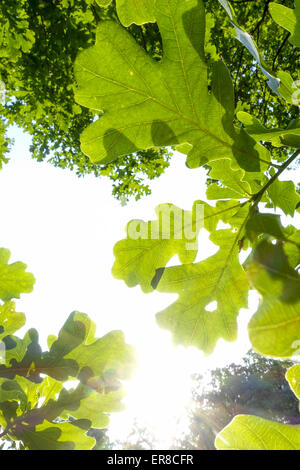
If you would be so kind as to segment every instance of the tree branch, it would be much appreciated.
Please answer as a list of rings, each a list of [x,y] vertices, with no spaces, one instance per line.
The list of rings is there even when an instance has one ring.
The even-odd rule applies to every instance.
[[[285,45],[287,41],[290,36],[290,33],[288,33],[283,41],[276,54],[274,58],[272,66],[272,70],[274,70],[275,64],[278,57],[280,53]]]
[[[268,6],[271,1],[272,0],[267,0],[263,13],[262,17],[259,21],[255,27],[251,32],[251,35],[255,35],[254,34],[257,30],[257,42],[259,38],[259,29],[264,20],[266,15],[267,15],[268,11]]]
[[[0,432],[0,439],[6,435],[9,431],[9,426],[7,426],[1,434]]]
[[[266,184],[261,190],[252,197],[251,201],[256,205],[257,205],[266,191],[273,183],[282,173],[300,154],[300,150],[298,150],[287,160],[281,165],[279,169],[276,173]]]

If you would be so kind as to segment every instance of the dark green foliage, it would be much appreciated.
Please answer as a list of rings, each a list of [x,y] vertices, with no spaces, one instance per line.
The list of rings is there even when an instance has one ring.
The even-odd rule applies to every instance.
[[[0,109],[4,124],[0,124],[0,162],[8,151],[9,141],[4,139],[5,125],[14,123],[32,135],[31,150],[33,157],[40,161],[47,160],[59,167],[74,170],[79,177],[92,172],[96,176],[104,175],[110,177],[114,183],[112,192],[116,198],[123,200],[131,196],[137,199],[150,193],[149,185],[143,182],[144,177],[151,179],[158,177],[168,165],[170,155],[167,150],[140,152],[136,155],[125,157],[121,163],[123,170],[112,164],[102,168],[92,163],[80,150],[80,134],[94,119],[94,112],[76,104],[74,98],[75,84],[73,70],[73,63],[79,51],[92,45],[95,39],[95,29],[98,22],[110,18],[116,18],[115,8],[111,7],[106,10],[100,8],[91,0],[70,1],[66,0],[59,2],[48,0],[18,1],[10,0],[0,4],[0,20],[4,33],[0,43],[0,79],[5,85],[5,101]],[[150,29],[145,39],[142,30],[147,31],[147,27],[139,28],[131,26],[132,33],[152,52],[153,56],[157,55],[155,34]]]
[[[113,193],[116,198],[126,201],[130,195],[137,199],[150,193],[149,185],[143,182],[143,178],[153,179],[160,176],[168,165],[170,154],[167,150],[146,152],[142,151],[137,155],[127,156],[119,160],[119,164],[101,167],[92,163],[80,150],[80,134],[94,120],[94,112],[75,103],[74,96],[75,87],[73,71],[73,62],[78,52],[92,45],[95,39],[95,28],[98,23],[107,19],[117,19],[114,3],[106,9],[91,0],[65,1],[39,0],[27,1],[8,0],[0,5],[0,25],[3,35],[0,45],[0,78],[6,86],[6,101],[1,110],[3,125],[15,123],[32,135],[31,150],[33,157],[41,161],[46,159],[56,166],[73,170],[80,176],[89,173],[108,176],[113,180]],[[234,79],[236,103],[240,103],[242,108],[259,117],[265,125],[284,126],[290,118],[298,115],[297,109],[291,106],[287,109],[283,102],[269,90],[260,69],[256,67],[251,56],[231,34],[226,14],[215,0],[207,0],[204,5],[211,14],[211,42],[207,53],[209,58],[213,53],[212,45],[216,46],[217,55],[223,57]],[[287,32],[282,28],[278,28],[268,13],[268,1],[254,2],[250,1],[234,3],[239,24],[253,34],[266,60],[272,68],[286,70],[296,79],[299,51],[286,40]],[[154,58],[158,60],[162,57],[161,39],[156,23],[150,23],[142,26],[133,25],[128,28],[139,44]],[[9,147],[9,141],[3,137],[5,133],[4,127],[1,131],[0,152],[2,162]],[[272,148],[272,156],[281,162],[284,153]],[[285,5],[291,7],[294,2],[286,0]]]

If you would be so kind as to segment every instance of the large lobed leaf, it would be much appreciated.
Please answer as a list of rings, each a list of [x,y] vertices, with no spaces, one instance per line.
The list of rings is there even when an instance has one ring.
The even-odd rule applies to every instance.
[[[25,272],[27,267],[24,263],[16,262],[12,264],[8,264],[10,257],[10,251],[1,247],[0,252],[0,299],[6,302],[14,298],[18,299],[21,293],[30,293],[33,289],[33,287],[35,280],[32,274]]]
[[[83,132],[81,139],[83,151],[95,162],[107,163],[122,155],[126,155],[142,149],[188,143],[193,146],[187,160],[189,167],[195,167],[205,164],[210,160],[231,159],[233,167],[242,167],[248,171],[260,171],[267,168],[270,157],[268,151],[259,145],[240,128],[233,125],[234,111],[233,88],[228,71],[222,62],[214,63],[212,71],[211,93],[208,88],[207,67],[204,54],[205,24],[205,15],[202,1],[156,0],[153,5],[155,16],[162,36],[164,55],[160,63],[153,61],[125,30],[113,22],[104,22],[98,26],[96,45],[81,53],[76,60],[75,69],[78,85],[76,100],[82,105],[104,113],[100,118]]]
[[[191,251],[193,258],[189,259],[190,255],[186,248],[187,239],[176,240],[172,238],[165,240],[163,238],[142,240],[125,239],[117,244],[115,250],[116,260],[113,271],[118,278],[124,279],[129,286],[140,284],[145,292],[149,292],[154,288],[161,292],[179,293],[178,300],[163,312],[156,315],[159,325],[172,331],[176,343],[196,346],[208,353],[212,351],[218,339],[222,337],[230,341],[236,338],[236,319],[240,309],[247,306],[248,290],[249,286],[246,275],[239,262],[238,255],[246,221],[248,217],[248,207],[243,207],[235,201],[219,201],[215,208],[203,203],[203,226],[211,233],[210,240],[220,247],[216,254],[204,261],[192,264],[195,253]],[[174,253],[180,254],[182,265],[168,268],[166,264]],[[233,227],[228,230],[216,230],[217,224],[221,220],[226,223],[230,222]],[[216,302],[217,306],[214,311],[205,310],[212,302]],[[183,212],[178,209],[180,216]],[[143,223],[146,228],[148,223]],[[202,201],[198,201],[194,207]]]
[[[270,13],[275,22],[287,30],[291,33],[289,40],[294,46],[300,47],[300,0],[295,0],[295,9],[291,9],[283,5],[273,2],[270,3],[269,8]]]
[[[16,437],[23,442],[26,449],[33,450],[91,450],[95,444],[95,440],[93,438],[86,435],[86,429],[82,428],[71,423],[53,423],[45,421],[43,424],[36,426],[35,431],[19,432]]]
[[[201,201],[195,201],[192,211],[184,211],[173,205],[169,204],[162,204],[156,207],[157,220],[149,222],[145,222],[136,220],[130,221],[127,227],[127,238],[117,243],[114,248],[114,252],[116,259],[112,271],[113,275],[118,279],[123,279],[130,288],[139,284],[144,292],[150,292],[157,281],[154,279],[157,269],[164,267],[176,253],[179,257],[180,261],[184,264],[190,263],[194,261],[197,251],[197,238],[199,231],[202,227],[213,223],[214,211],[205,203]],[[204,209],[197,212],[197,208]]]
[[[253,137],[257,142],[262,141],[271,142],[273,146],[280,147],[284,145],[289,146],[296,148],[300,148],[300,119],[292,120],[286,129],[268,129],[264,126],[261,123],[256,117],[252,116],[248,113],[240,111],[237,114],[238,119],[243,123],[246,129],[247,133]]]
[[[15,302],[8,302],[0,306],[0,341],[6,336],[11,335],[21,328],[25,323],[25,316],[23,313],[19,313],[15,312]]]
[[[300,450],[300,426],[287,425],[274,422],[254,416],[244,415],[239,415],[234,418],[232,422],[219,433],[214,444],[218,450]]]
[[[226,159],[210,163],[211,169],[209,173],[209,177],[218,181],[209,185],[206,192],[207,199],[248,199],[254,191],[252,193],[252,188],[248,181],[244,180],[245,173],[242,169],[234,170],[231,168],[230,161]]]
[[[74,311],[69,317],[60,331],[57,339],[53,340],[49,351],[43,352],[39,344],[38,332],[33,329],[29,330],[22,340],[14,336],[5,337],[3,341],[7,346],[6,356],[7,360],[7,365],[0,365],[0,377],[13,379],[17,376],[25,377],[37,383],[42,381],[41,374],[46,374],[57,380],[65,381],[72,377],[87,381],[93,377],[99,377],[111,368],[117,371],[122,378],[126,378],[132,372],[134,365],[134,356],[132,348],[125,343],[123,333],[119,331],[113,331],[98,339],[94,337],[94,325],[87,315]]]

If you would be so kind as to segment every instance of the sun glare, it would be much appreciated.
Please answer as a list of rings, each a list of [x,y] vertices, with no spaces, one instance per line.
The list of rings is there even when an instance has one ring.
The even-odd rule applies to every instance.
[[[250,346],[246,326],[257,300],[253,295],[249,297],[250,305],[250,310],[243,309],[239,318],[239,342],[230,343],[220,340],[217,344],[215,351],[211,356],[205,357],[202,352],[195,348],[174,347],[170,334],[158,328],[153,321],[152,327],[149,323],[148,335],[139,335],[136,339],[135,346],[137,350],[139,365],[137,372],[131,381],[125,384],[127,395],[124,400],[125,408],[124,412],[112,414],[109,434],[112,441],[125,442],[135,429],[135,423],[139,424],[137,430],[146,429],[149,436],[154,438],[151,443],[155,449],[167,449],[171,447],[173,442],[189,429],[188,414],[192,404],[193,373],[203,376],[202,385],[209,376],[208,372],[217,367],[222,367],[238,360],[249,350]],[[134,436],[132,443],[135,443],[138,436]]]
[[[127,384],[127,397],[124,402],[126,406],[126,412],[112,417],[112,438],[122,439],[130,433],[132,425],[137,417],[139,425],[146,428],[149,433],[154,436],[157,446],[161,449],[168,448],[176,436],[187,428],[187,408],[189,404],[192,381],[191,376],[192,370],[195,365],[193,359],[194,353],[193,349],[187,350],[180,347],[174,348],[168,333],[157,330],[155,334],[149,333],[149,342],[143,348],[138,351],[139,367],[132,381]],[[113,431],[117,430],[117,434]]]

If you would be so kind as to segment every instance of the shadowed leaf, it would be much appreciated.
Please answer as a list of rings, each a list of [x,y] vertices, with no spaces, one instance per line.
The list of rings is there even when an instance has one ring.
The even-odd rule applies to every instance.
[[[94,123],[83,132],[81,139],[83,151],[95,162],[107,163],[122,155],[130,154],[134,150],[188,143],[194,146],[188,155],[187,162],[189,167],[197,167],[206,163],[210,160],[231,159],[233,168],[242,167],[251,173],[268,167],[269,157],[268,151],[257,144],[241,128],[233,127],[234,105],[232,84],[228,71],[222,62],[214,63],[213,67],[212,90],[208,90],[207,68],[204,55],[205,17],[202,1],[194,0],[183,2],[176,0],[157,0],[154,4],[154,11],[163,40],[164,57],[160,63],[154,61],[139,47],[131,36],[118,25],[112,22],[103,22],[98,27],[96,45],[80,54],[75,62],[75,71],[79,87],[76,96],[77,102],[85,106],[105,113]]]

